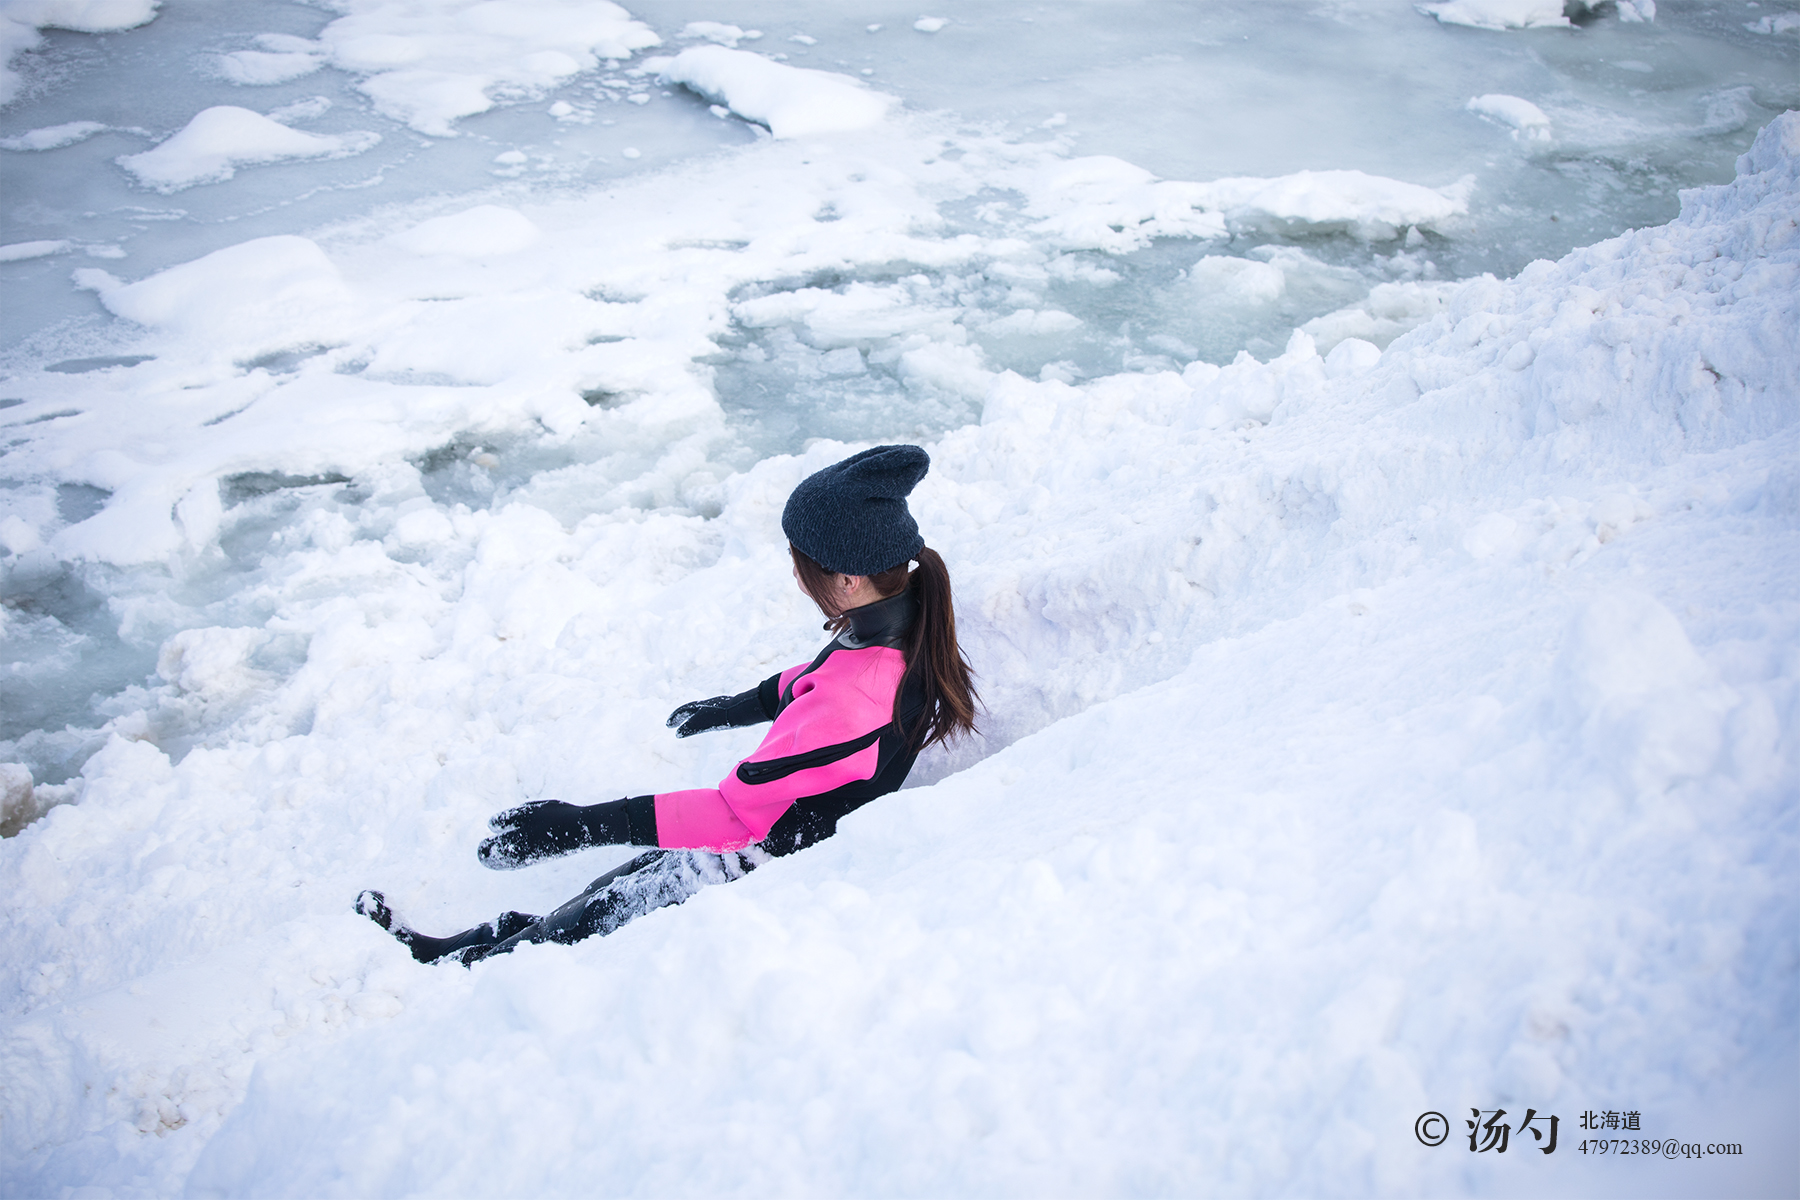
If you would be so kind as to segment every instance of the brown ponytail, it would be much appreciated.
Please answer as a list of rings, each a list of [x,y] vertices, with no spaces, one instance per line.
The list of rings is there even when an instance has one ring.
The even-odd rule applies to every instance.
[[[917,593],[920,613],[906,641],[907,681],[919,680],[926,700],[922,714],[907,733],[909,742],[917,749],[975,732],[975,709],[980,697],[972,685],[971,671],[957,641],[951,583],[947,568],[938,553],[926,546],[915,556],[919,567],[911,573],[908,583]],[[900,715],[901,698],[906,690],[904,683],[896,699],[896,720]]]
[[[906,735],[914,751],[976,731],[975,710],[979,701],[969,665],[957,642],[952,590],[947,567],[935,551],[926,546],[914,557],[919,567],[909,572],[906,562],[868,578],[884,599],[910,586],[916,593],[919,611],[902,651],[906,664],[906,675],[895,699],[895,720],[900,721],[905,694],[915,682],[923,692],[924,707]],[[802,588],[827,616],[826,629],[839,633],[849,621],[828,602],[833,592],[833,574],[791,545],[790,551]]]

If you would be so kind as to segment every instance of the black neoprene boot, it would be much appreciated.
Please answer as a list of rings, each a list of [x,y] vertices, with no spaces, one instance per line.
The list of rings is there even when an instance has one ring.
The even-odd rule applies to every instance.
[[[535,924],[539,917],[510,910],[495,920],[448,937],[433,937],[416,932],[394,914],[381,892],[367,889],[356,898],[355,911],[368,917],[407,947],[417,961],[428,965],[448,958],[467,966],[481,959],[496,945]]]

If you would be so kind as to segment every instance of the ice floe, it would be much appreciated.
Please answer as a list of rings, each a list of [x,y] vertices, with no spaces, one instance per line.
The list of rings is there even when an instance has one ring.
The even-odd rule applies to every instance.
[[[236,106],[215,106],[196,114],[186,126],[148,151],[119,157],[116,161],[141,183],[165,194],[201,184],[218,182],[231,178],[240,166],[274,163],[286,160],[344,157],[363,153],[381,141],[378,133],[363,131],[335,135],[313,134],[297,130],[256,112]]]
[[[705,97],[720,102],[745,119],[765,125],[776,138],[792,138],[860,130],[882,120],[897,98],[870,90],[857,79],[836,73],[790,66],[753,53],[713,45],[685,50],[672,58],[645,60],[645,68],[657,70],[664,80],[687,87]]]

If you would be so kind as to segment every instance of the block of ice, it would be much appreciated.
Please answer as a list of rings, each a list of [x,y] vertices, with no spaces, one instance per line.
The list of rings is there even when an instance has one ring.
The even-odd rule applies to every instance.
[[[378,133],[363,131],[334,135],[319,135],[298,131],[251,110],[233,106],[218,106],[201,111],[181,130],[148,151],[119,157],[116,161],[141,183],[165,194],[201,184],[231,179],[239,166],[299,159],[343,157],[362,153],[381,141]]]
[[[735,25],[711,21],[695,21],[687,23],[677,37],[686,40],[701,39],[735,49],[740,40],[758,40],[764,35],[758,30],[747,31]]]
[[[794,138],[862,129],[881,121],[898,98],[871,90],[854,78],[836,73],[789,66],[753,53],[714,45],[688,49],[670,59],[655,60],[663,78],[725,105],[745,119],[767,126],[776,138]]]
[[[1422,3],[1415,5],[1418,11],[1445,23],[1499,31],[1507,29],[1570,25],[1565,13],[1564,0],[1442,0],[1434,3]]]
[[[1462,287],[1458,282],[1401,281],[1378,284],[1358,303],[1308,320],[1300,327],[1314,337],[1323,352],[1348,339],[1361,339],[1382,347],[1446,309],[1451,297]]]
[[[1156,237],[1222,237],[1232,230],[1346,232],[1368,241],[1389,240],[1410,226],[1440,230],[1466,213],[1472,177],[1438,189],[1350,170],[1306,171],[1274,178],[1227,178],[1204,183],[1161,181],[1135,165],[1105,156],[1090,156],[1035,169],[1018,182],[1029,198],[1028,212],[1041,218],[1034,228],[1069,248],[1089,248],[1120,252],[1137,249]]]
[[[1503,94],[1486,94],[1470,99],[1466,106],[1469,111],[1511,128],[1515,139],[1533,141],[1549,141],[1552,136],[1550,119],[1534,104],[1519,97]]]
[[[272,85],[290,81],[319,69],[325,62],[323,54],[310,52],[273,52],[262,50],[243,50],[220,55],[215,61],[220,75],[232,83],[250,86]]]
[[[47,256],[64,252],[72,248],[73,243],[66,239],[41,239],[30,241],[0,245],[0,262],[9,262]]]

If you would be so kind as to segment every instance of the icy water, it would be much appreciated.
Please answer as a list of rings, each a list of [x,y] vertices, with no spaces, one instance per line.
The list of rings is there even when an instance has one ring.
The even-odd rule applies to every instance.
[[[486,87],[487,110],[443,119],[324,55],[339,9],[298,3],[167,0],[146,25],[104,34],[50,29],[14,61],[19,95],[0,112],[2,283],[0,508],[7,673],[0,681],[0,759],[25,762],[40,782],[64,780],[120,721],[176,754],[242,717],[240,702],[176,703],[171,636],[197,627],[259,630],[237,664],[257,680],[284,680],[305,661],[307,637],[282,616],[359,582],[355,570],[318,570],[317,555],[382,544],[447,586],[459,568],[398,528],[424,501],[445,519],[519,500],[572,525],[586,513],[623,508],[710,516],[731,473],[814,440],[927,439],[978,419],[993,371],[1067,381],[1272,356],[1304,325],[1324,350],[1352,335],[1382,346],[1441,307],[1451,281],[1522,266],[1675,214],[1679,189],[1722,181],[1762,124],[1800,101],[1793,33],[1758,30],[1780,6],[1665,4],[1645,23],[1604,5],[1567,27],[1495,31],[1443,24],[1402,3],[969,4],[929,31],[916,11],[878,4],[653,4],[630,14],[662,40],[543,83],[505,69],[555,47],[462,45],[445,61]],[[234,324],[286,275],[278,272],[199,316],[215,284],[178,294],[180,312],[121,320],[100,296],[211,252],[282,234],[306,234],[370,295],[364,323],[392,335]],[[900,113],[879,131],[789,150],[757,124],[638,65],[709,41],[689,23],[716,22],[711,41],[852,77],[899,99]],[[472,261],[467,271],[380,258],[397,233],[479,207],[525,211],[565,247],[515,278]],[[1162,180],[1280,179],[1301,172],[1359,172],[1416,189],[1397,217],[1344,182],[1310,187],[1297,207],[1241,205],[1214,226],[1172,223],[1126,163]],[[144,154],[216,106],[250,110],[336,151],[235,162],[228,176],[156,176]],[[267,392],[355,410],[374,386],[462,396],[387,417],[380,436],[228,422]],[[449,32],[370,3],[353,8],[378,37],[430,39]],[[726,214],[734,156],[769,204]],[[1470,110],[1481,95],[1528,101],[1522,123]],[[681,171],[719,210],[680,213]],[[586,277],[555,279],[556,265],[592,251]],[[551,312],[585,304],[574,344]],[[1057,163],[1115,159],[1070,184]],[[549,388],[565,398],[553,411],[516,395]],[[153,417],[173,394],[206,410]],[[640,242],[608,248],[621,225],[643,228]],[[133,418],[98,416],[98,394]],[[470,225],[451,239],[511,235]]]

